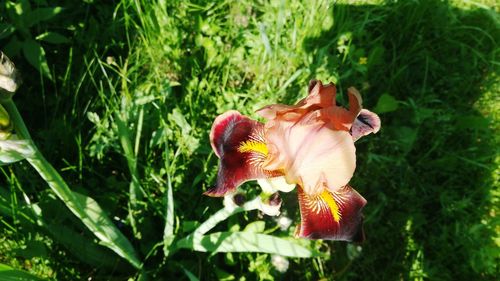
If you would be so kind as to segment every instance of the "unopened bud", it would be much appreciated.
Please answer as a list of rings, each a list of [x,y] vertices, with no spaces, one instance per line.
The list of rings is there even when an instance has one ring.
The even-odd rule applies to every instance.
[[[274,193],[270,195],[263,192],[260,196],[260,200],[261,198],[259,209],[265,214],[269,216],[278,216],[280,213],[280,209],[282,201],[278,192]]]
[[[269,205],[274,206],[280,206],[282,202],[279,192],[274,192],[269,198]]]
[[[10,117],[8,113],[2,105],[0,103],[0,140],[4,140],[8,138],[11,134],[13,127],[13,125],[11,121],[10,122]]]
[[[4,100],[6,99],[10,99],[18,88],[20,84],[20,79],[17,71],[14,64],[4,53],[0,51],[0,99]]]
[[[235,204],[241,207],[241,206],[245,203],[246,199],[245,195],[241,193],[238,193],[233,196],[233,200]]]
[[[280,255],[272,255],[271,258],[271,262],[274,267],[277,271],[281,273],[285,273],[288,270],[289,266],[289,260],[284,257]]]

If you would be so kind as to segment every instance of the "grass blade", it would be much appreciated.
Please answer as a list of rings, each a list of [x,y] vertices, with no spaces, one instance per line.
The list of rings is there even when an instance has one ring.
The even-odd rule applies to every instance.
[[[172,243],[174,239],[174,203],[172,186],[170,177],[168,174],[167,183],[168,187],[167,188],[167,206],[166,221],[164,230],[164,234],[163,238],[164,242],[164,253],[166,257],[168,257],[170,252],[169,248]]]

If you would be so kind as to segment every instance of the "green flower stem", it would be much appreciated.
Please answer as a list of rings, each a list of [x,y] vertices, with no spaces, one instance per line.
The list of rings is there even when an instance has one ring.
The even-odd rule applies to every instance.
[[[259,203],[261,199],[258,197],[252,200],[247,202],[241,207],[232,208],[227,206],[223,208],[213,215],[199,226],[193,233],[193,235],[202,235],[206,233],[215,227],[219,223],[225,220],[231,216],[238,213],[245,211],[249,211],[259,209]]]
[[[130,243],[121,232],[115,228],[111,220],[100,210],[92,210],[86,205],[94,202],[93,200],[73,192],[66,183],[57,171],[44,157],[33,142],[26,126],[14,103],[10,100],[3,103],[9,113],[15,129],[18,136],[22,139],[28,140],[31,144],[35,153],[26,159],[47,183],[51,189],[65,204],[86,226],[105,245],[122,257],[130,261],[134,267],[139,268],[141,265]]]
[[[233,215],[245,211],[249,211],[259,209],[261,198],[256,196],[256,198],[246,203],[241,207],[226,206],[217,212],[200,225],[194,232],[184,238],[183,238],[176,242],[174,249],[170,252],[174,253],[177,249],[184,248],[193,249],[193,245],[198,244],[201,240],[204,234],[211,230],[218,224]]]

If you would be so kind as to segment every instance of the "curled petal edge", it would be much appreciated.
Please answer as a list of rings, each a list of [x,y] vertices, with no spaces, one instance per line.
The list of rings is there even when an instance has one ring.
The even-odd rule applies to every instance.
[[[362,109],[359,113],[354,122],[351,128],[351,134],[354,141],[357,141],[358,139],[371,133],[376,133],[380,130],[381,126],[381,121],[378,115],[366,109]]]
[[[324,85],[318,80],[311,80],[309,86],[309,92],[307,97],[301,100],[295,105],[273,104],[259,109],[256,113],[269,120],[278,119],[284,121],[297,121],[309,112],[319,109],[333,107],[335,103],[336,90],[335,85],[331,83]]]

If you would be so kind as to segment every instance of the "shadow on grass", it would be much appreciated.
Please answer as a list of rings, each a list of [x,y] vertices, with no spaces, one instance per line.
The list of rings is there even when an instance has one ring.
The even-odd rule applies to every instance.
[[[400,101],[398,110],[379,115],[382,120],[382,131],[374,137],[364,139],[358,145],[358,167],[352,183],[369,202],[365,209],[367,241],[363,245],[363,253],[344,274],[330,273],[349,280],[478,280],[493,279],[498,272],[494,238],[492,189],[494,185],[491,175],[494,169],[495,139],[490,119],[481,116],[489,113],[481,107],[488,92],[494,92],[494,78],[498,76],[498,66],[493,62],[498,59],[499,21],[493,11],[481,9],[461,10],[441,1],[428,0],[417,3],[406,1],[379,6],[364,5],[360,6],[335,5],[333,11],[334,25],[319,36],[306,40],[304,48],[316,57],[310,71],[313,78],[323,70],[338,70],[341,90],[353,85],[362,90],[365,107],[373,109],[380,94],[388,93]],[[332,264],[332,268],[337,269],[342,265]],[[363,57],[367,58],[367,64],[362,63]]]

